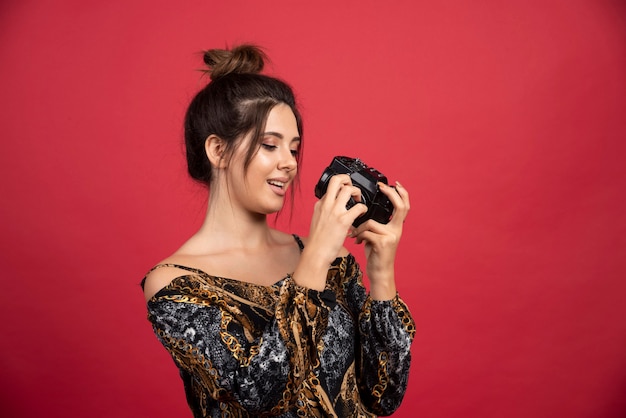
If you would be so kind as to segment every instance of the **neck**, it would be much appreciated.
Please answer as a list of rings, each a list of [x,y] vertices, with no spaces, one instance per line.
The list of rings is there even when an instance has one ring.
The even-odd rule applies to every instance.
[[[209,197],[205,219],[201,227],[195,236],[208,246],[224,250],[229,249],[241,249],[262,247],[272,243],[272,230],[268,224],[266,215],[251,212],[239,207],[234,206],[231,201],[218,193],[211,193]]]

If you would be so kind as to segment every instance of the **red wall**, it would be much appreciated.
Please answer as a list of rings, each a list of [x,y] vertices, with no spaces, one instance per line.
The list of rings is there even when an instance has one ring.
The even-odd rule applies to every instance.
[[[270,70],[295,86],[304,109],[306,142],[301,194],[290,229],[305,235],[314,198],[311,192],[318,175],[334,154],[357,155],[411,190],[412,206],[397,266],[399,287],[418,323],[409,391],[398,417],[571,417],[616,418],[626,416],[626,171],[626,6],[619,0],[447,1],[212,1],[170,1],[4,1],[0,7],[1,175],[1,269],[0,415],[8,417],[189,417],[176,370],[150,331],[138,282],[148,268],[175,249],[202,222],[205,193],[186,178],[181,145],[181,117],[192,94],[205,82],[199,78],[200,50],[248,40],[265,46],[273,60]]]

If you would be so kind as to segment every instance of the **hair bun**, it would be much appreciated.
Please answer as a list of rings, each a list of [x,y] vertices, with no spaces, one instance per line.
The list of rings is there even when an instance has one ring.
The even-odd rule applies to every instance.
[[[265,61],[267,57],[263,51],[259,47],[248,44],[244,44],[235,47],[230,50],[220,49],[213,49],[205,51],[203,57],[204,61],[208,68],[207,72],[212,80],[233,73],[249,73],[258,74],[263,70]]]

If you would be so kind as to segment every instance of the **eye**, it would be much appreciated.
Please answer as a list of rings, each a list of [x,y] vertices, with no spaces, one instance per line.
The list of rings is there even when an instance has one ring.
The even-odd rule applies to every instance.
[[[262,143],[261,146],[265,149],[269,151],[273,151],[273,150],[277,149],[277,146],[270,144]]]
[[[299,150],[297,149],[293,150],[295,149],[290,150],[290,151],[293,157],[297,157],[299,153]]]

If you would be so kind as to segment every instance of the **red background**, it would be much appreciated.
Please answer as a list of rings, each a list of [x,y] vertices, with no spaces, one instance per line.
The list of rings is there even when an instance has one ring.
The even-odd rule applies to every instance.
[[[138,283],[145,272],[193,233],[204,217],[205,192],[186,178],[181,141],[182,114],[192,95],[201,87],[199,50],[249,41],[265,46],[273,62],[268,71],[287,79],[297,90],[305,119],[305,152],[301,194],[290,226],[286,215],[279,222],[294,232],[306,234],[316,179],[334,154],[356,155],[411,190],[412,206],[397,264],[399,288],[418,322],[410,384],[398,417],[624,417],[626,413],[626,169],[626,5],[618,0],[456,1],[207,1],[10,1],[0,4],[1,169],[1,269],[0,414],[7,417],[189,417],[174,365],[151,333]]]

